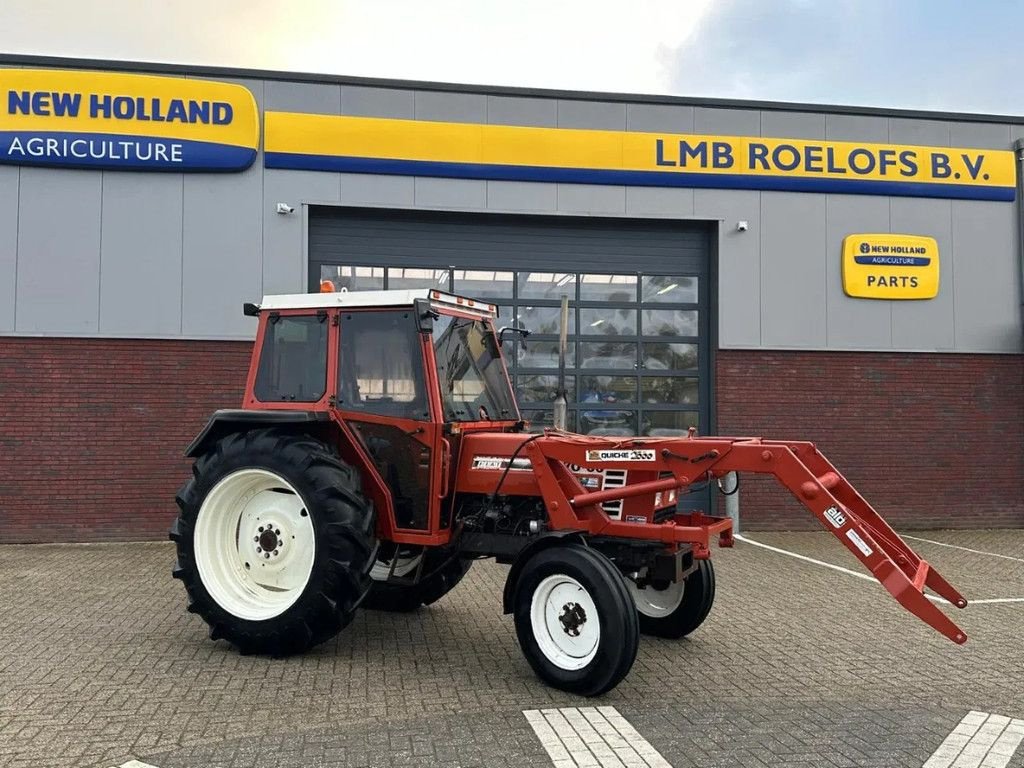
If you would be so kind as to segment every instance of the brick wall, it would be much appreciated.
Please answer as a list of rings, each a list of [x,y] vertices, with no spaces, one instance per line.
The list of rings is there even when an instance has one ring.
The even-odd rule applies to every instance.
[[[897,528],[1024,527],[1024,355],[1002,355],[792,352],[719,350],[716,370],[718,432],[813,441],[870,503]],[[818,528],[818,523],[773,480],[746,476],[741,493],[741,522],[749,530]]]
[[[180,453],[214,409],[240,404],[251,345],[238,342],[217,342],[0,338],[0,542],[163,539],[175,513],[173,495],[190,470]],[[719,432],[814,440],[875,507],[900,527],[1024,527],[1021,478],[1024,473],[1024,356],[921,354],[768,352],[724,350],[716,358]],[[742,518],[747,529],[816,528],[817,522],[773,482],[748,475],[742,490]]]
[[[23,542],[164,539],[176,512],[174,493],[188,476],[190,463],[182,458],[182,451],[215,408],[239,406],[252,344],[237,342],[0,338],[0,543]]]

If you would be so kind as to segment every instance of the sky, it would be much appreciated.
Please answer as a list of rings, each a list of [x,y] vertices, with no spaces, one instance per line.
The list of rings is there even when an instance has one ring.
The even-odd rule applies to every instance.
[[[0,52],[210,65],[390,78],[599,91],[838,104],[1024,115],[1024,47],[1018,42],[1024,28],[1024,2],[1017,0],[528,0],[0,0]]]

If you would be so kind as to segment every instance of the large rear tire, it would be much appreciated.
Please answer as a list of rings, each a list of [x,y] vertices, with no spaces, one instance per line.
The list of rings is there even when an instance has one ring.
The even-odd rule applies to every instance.
[[[276,656],[299,653],[336,635],[349,623],[370,586],[369,572],[376,553],[375,520],[372,506],[362,494],[359,473],[343,461],[329,445],[311,437],[266,429],[226,435],[195,461],[192,479],[181,488],[176,499],[181,512],[170,532],[179,556],[173,574],[184,583],[189,599],[188,611],[198,614],[209,626],[211,639],[225,638],[245,653],[265,653]]]
[[[632,580],[627,579],[627,585],[638,613],[640,630],[643,634],[672,639],[677,639],[688,635],[698,628],[707,617],[713,605],[715,594],[715,575],[711,560],[699,560],[696,568],[685,580],[659,588],[654,585],[649,585],[640,590]]]
[[[547,547],[533,555],[524,563],[514,590],[514,618],[518,639],[526,659],[539,677],[551,686],[583,696],[597,696],[615,687],[631,669],[638,650],[639,632],[637,614],[621,574],[612,562],[600,553],[577,543]]]
[[[457,586],[471,566],[472,560],[453,557],[451,549],[443,548],[409,551],[391,546],[385,552],[383,546],[371,571],[373,584],[363,604],[363,608],[392,612],[413,612],[422,606],[434,603]],[[412,578],[418,569],[421,573],[421,580],[415,584],[405,584],[387,581],[389,574],[402,578]],[[392,559],[398,558],[392,571]]]

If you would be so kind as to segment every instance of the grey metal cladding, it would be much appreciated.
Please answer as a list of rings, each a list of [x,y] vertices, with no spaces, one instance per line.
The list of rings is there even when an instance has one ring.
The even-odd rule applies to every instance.
[[[957,122],[949,124],[950,134],[950,145],[954,147],[992,149],[1008,149],[1012,147],[1011,127],[1007,125]]]
[[[827,237],[825,196],[783,192],[763,192],[761,196],[761,244],[762,344],[767,347],[821,348],[826,346],[826,305],[825,301]]]
[[[889,198],[883,197],[848,195],[828,195],[826,202],[827,227],[826,274],[826,316],[827,344],[828,348],[873,349],[886,350],[892,347],[892,304],[897,302],[851,298],[843,291],[841,256],[843,239],[850,234],[888,232],[890,227]]]
[[[694,107],[694,132],[698,134],[721,135],[757,136],[761,135],[761,112],[756,110],[714,108],[709,107]]]
[[[620,215],[625,213],[625,187],[613,185],[595,185],[559,183],[557,187],[557,195],[558,211],[563,212],[596,215]]]
[[[789,138],[796,139],[824,139],[826,135],[826,115],[817,113],[781,112],[763,111],[761,115],[761,135],[767,137]]]
[[[557,127],[558,121],[558,102],[554,99],[548,99],[508,96],[500,96],[488,95],[487,100],[487,122],[491,124],[534,126],[539,127]]]
[[[309,202],[337,202],[340,198],[340,182],[338,174],[325,172],[265,169],[263,179],[263,237],[262,294],[304,292],[306,271],[302,204]],[[276,214],[276,203],[286,203],[295,210],[292,214]]]
[[[15,330],[16,275],[17,271],[18,243],[19,179],[20,168],[12,166],[0,166],[0,332],[9,332]]]
[[[482,94],[460,93],[449,93],[417,91],[414,98],[414,115],[417,120],[452,122],[483,123],[487,122],[487,97]]]
[[[956,348],[960,350],[1002,352],[1020,352],[1022,348],[1021,331],[1021,284],[1019,259],[1012,238],[1015,231],[1016,215],[1014,204],[956,200],[952,202],[953,280],[953,301]]]
[[[559,100],[557,104],[558,114],[558,127],[563,128],[612,130],[626,130],[626,104],[620,103],[593,101],[575,101]]]
[[[422,211],[382,211],[324,207],[311,209],[309,232],[310,261],[349,264],[403,264],[427,267],[445,266],[558,271],[567,260],[597,272],[682,272],[705,274],[709,237],[706,224],[667,221],[486,214],[473,215]]]
[[[723,347],[761,347],[761,267],[762,253],[760,237],[761,227],[760,201],[761,193],[757,191],[704,189],[696,189],[694,193],[694,213],[697,217],[712,219],[721,217],[718,262],[718,300],[717,304],[719,345]],[[742,220],[748,223],[748,231],[737,231],[737,223]]]
[[[410,90],[344,85],[341,88],[341,111],[343,115],[407,119],[413,119],[415,112],[415,93]]]
[[[288,83],[280,81],[267,81],[264,86],[264,105],[267,110],[330,115],[337,115],[341,113],[341,85],[336,85],[305,83]]]
[[[243,174],[223,175],[187,175],[184,181],[184,211],[182,331],[185,335],[238,338],[251,337],[255,329],[254,320],[243,316],[240,309],[243,302],[258,301],[262,296],[262,227],[260,221],[263,199],[261,170],[251,169]]]
[[[181,331],[182,294],[183,178],[181,174],[147,174],[105,171],[102,175],[102,226],[100,272],[99,333],[120,336],[145,335],[178,335]]]
[[[553,212],[557,211],[557,185],[549,183],[506,181],[487,181],[487,208],[496,211]]]
[[[693,216],[694,206],[694,190],[683,188],[670,188],[638,187],[632,186],[626,188],[625,209],[626,215],[646,217],[687,218]]]
[[[353,173],[340,173],[339,177],[342,203],[348,205],[364,205],[410,207],[414,205],[415,190],[413,177],[405,176],[389,176]]]
[[[694,132],[694,107],[674,105],[629,104],[627,108],[627,118],[626,130],[642,132],[685,134]]]
[[[950,140],[949,124],[941,121],[898,118],[889,118],[889,142],[925,146],[949,146]]]
[[[18,253],[16,331],[23,333],[48,333],[90,334],[98,332],[100,257],[101,174],[96,172],[45,168],[22,167],[21,174],[18,231]]]
[[[881,143],[887,143],[889,139],[889,119],[882,117],[855,115],[841,115],[827,114],[826,119],[826,136],[827,140]]]
[[[414,201],[416,206],[428,208],[450,208],[470,210],[482,210],[486,208],[487,200],[487,182],[483,180],[422,177],[416,177],[414,181]]]
[[[892,301],[892,339],[894,348],[930,351],[949,351],[955,348],[953,289],[954,261],[970,264],[970,249],[962,255],[952,247],[952,200],[898,197],[890,199],[890,216],[891,232],[924,235],[936,238],[940,262],[940,282],[938,295],[931,300]],[[985,311],[984,307],[979,307],[977,311]]]

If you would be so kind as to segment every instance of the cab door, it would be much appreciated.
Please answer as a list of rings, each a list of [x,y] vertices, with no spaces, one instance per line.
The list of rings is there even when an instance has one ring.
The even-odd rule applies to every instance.
[[[397,309],[342,310],[339,314],[339,352],[336,403],[337,412],[375,468],[388,498],[388,508],[378,508],[378,532],[384,538],[399,543],[436,545],[447,541],[450,532],[439,530],[441,497],[446,493],[442,472],[446,448],[430,396],[424,369],[424,341],[417,329],[413,308]]]

